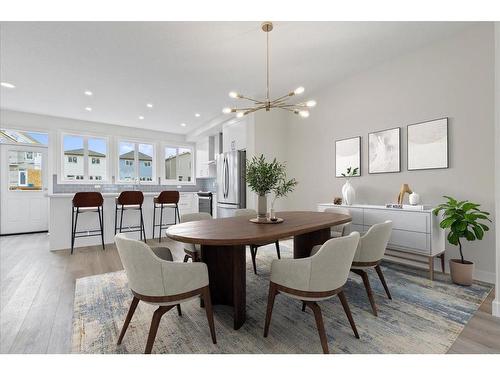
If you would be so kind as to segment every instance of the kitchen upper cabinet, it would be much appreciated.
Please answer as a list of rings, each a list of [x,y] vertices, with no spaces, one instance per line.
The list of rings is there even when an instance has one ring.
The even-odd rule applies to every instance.
[[[196,177],[199,178],[215,177],[216,175],[215,165],[214,144],[215,138],[212,136],[207,138],[196,143]]]
[[[224,125],[223,130],[223,152],[227,152],[246,149],[246,144],[247,138],[246,134],[247,130],[247,124],[245,120],[243,120],[236,123],[229,125]]]

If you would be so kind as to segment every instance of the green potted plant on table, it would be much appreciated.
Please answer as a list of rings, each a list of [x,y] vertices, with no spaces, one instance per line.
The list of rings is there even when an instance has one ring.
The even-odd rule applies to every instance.
[[[246,181],[251,190],[258,194],[258,219],[262,221],[267,221],[267,195],[272,192],[274,192],[276,196],[282,197],[289,193],[297,183],[295,179],[289,180],[286,179],[286,167],[285,163],[280,163],[274,158],[272,162],[267,162],[263,154],[258,157],[254,156],[251,160],[247,160],[246,173]]]
[[[484,221],[492,222],[489,218],[490,213],[479,210],[480,204],[473,203],[468,201],[460,201],[448,196],[444,196],[448,201],[436,207],[433,212],[436,216],[443,211],[443,218],[439,226],[444,229],[450,229],[447,238],[449,243],[459,247],[460,259],[450,259],[449,264],[452,281],[456,284],[470,286],[472,283],[472,279],[474,266],[473,262],[464,259],[462,248],[462,239],[469,241],[482,240],[485,232],[489,230],[488,226],[484,224]]]

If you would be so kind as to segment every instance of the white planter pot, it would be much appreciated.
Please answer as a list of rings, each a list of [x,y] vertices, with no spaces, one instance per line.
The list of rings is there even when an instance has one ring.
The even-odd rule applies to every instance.
[[[351,205],[354,203],[355,197],[355,190],[351,183],[350,184],[350,180],[347,180],[345,184],[343,185],[342,190],[342,194],[344,202],[347,205]]]

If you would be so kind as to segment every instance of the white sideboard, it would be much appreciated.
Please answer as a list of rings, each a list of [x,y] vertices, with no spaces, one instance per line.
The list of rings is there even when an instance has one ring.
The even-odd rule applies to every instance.
[[[393,230],[387,248],[386,258],[393,260],[404,260],[404,262],[426,263],[429,268],[430,278],[433,279],[434,263],[434,257],[441,257],[441,265],[444,271],[445,231],[439,227],[440,218],[432,214],[432,209],[417,210],[413,208],[388,208],[384,206],[372,205],[363,205],[339,206],[332,203],[322,203],[317,206],[318,211],[323,211],[328,208],[337,207],[348,208],[352,217],[351,231],[357,231],[363,234],[374,224],[383,222],[390,219],[393,223]],[[425,262],[422,261],[422,257],[428,258]]]

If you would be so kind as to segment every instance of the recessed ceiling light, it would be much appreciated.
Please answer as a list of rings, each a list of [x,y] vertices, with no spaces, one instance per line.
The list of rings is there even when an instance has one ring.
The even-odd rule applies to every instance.
[[[180,126],[185,127],[186,127],[186,123],[181,123]]]
[[[201,115],[199,113],[195,113],[195,117],[199,118]]]
[[[88,96],[92,96],[93,94],[93,92],[88,90],[84,91],[84,94]]]
[[[85,107],[85,110],[90,112],[91,110],[92,112],[92,108],[90,107]]]
[[[1,82],[0,85],[3,87],[7,88],[11,88],[11,89],[16,87],[16,86],[8,82]]]
[[[144,116],[139,116],[139,118],[138,116],[139,120],[144,120]]]
[[[148,103],[145,105],[149,108],[153,108],[153,104],[149,103]]]

